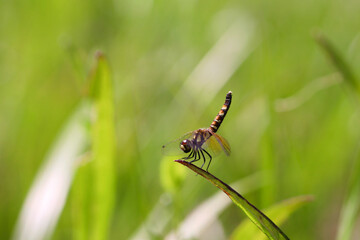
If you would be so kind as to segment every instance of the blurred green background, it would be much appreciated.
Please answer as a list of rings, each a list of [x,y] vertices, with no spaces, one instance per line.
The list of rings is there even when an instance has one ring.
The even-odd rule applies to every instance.
[[[107,133],[115,132],[115,153],[109,155],[110,163],[101,160],[101,151],[106,151],[111,134],[100,136],[104,131],[84,121],[83,125],[94,135],[87,135],[79,164],[73,164],[74,175],[68,177],[69,191],[54,229],[47,234],[52,239],[130,239],[141,231],[147,232],[150,239],[163,239],[171,231],[178,228],[191,211],[218,191],[200,177],[195,175],[161,154],[161,146],[189,131],[208,126],[219,111],[229,90],[233,91],[233,103],[219,133],[227,139],[232,147],[232,156],[215,158],[209,171],[229,184],[258,172],[260,176],[250,184],[255,189],[248,193],[237,190],[262,210],[289,197],[311,194],[315,199],[292,214],[280,228],[292,239],[360,239],[360,221],[358,216],[359,194],[357,190],[359,178],[359,104],[356,90],[346,85],[313,36],[321,31],[333,44],[355,74],[359,76],[360,52],[360,1],[197,1],[193,0],[173,1],[140,0],[128,1],[0,1],[0,239],[22,239],[14,232],[22,230],[18,220],[22,207],[56,140],[72,116],[89,101],[90,73],[96,71],[95,51],[101,50],[108,61],[111,86],[107,86],[112,95],[105,92],[106,101],[94,106],[109,108],[108,120],[114,114],[114,123],[105,120],[101,123]],[[217,225],[227,239],[245,216],[236,206],[230,205],[218,215]],[[87,157],[98,144],[99,166],[96,176],[86,172],[92,162]],[[92,215],[97,206],[93,198],[105,205],[104,216]],[[98,235],[90,233],[98,225],[104,226]],[[348,229],[348,236],[339,233],[341,228]],[[93,196],[93,188],[100,189],[99,195]],[[43,205],[47,212],[52,206]]]

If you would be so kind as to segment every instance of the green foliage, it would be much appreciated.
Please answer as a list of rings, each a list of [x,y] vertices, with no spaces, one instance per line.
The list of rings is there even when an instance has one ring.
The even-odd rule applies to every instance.
[[[181,188],[185,179],[186,175],[186,171],[182,168],[178,168],[172,164],[173,157],[165,157],[161,160],[160,171],[160,176],[161,182],[165,190],[165,191],[169,192],[174,193],[178,192]]]
[[[37,184],[57,141],[64,133],[70,119],[83,109],[87,112],[76,125],[89,130],[84,135],[85,150],[60,162],[71,162],[66,181],[44,181],[55,186],[42,197],[59,195],[62,183],[68,184],[70,193],[66,194],[53,231],[48,232],[52,239],[128,239],[143,226],[152,233],[147,236],[166,236],[180,225],[199,204],[215,194],[215,190],[177,164],[161,155],[161,146],[189,131],[208,126],[216,115],[227,91],[232,90],[234,94],[231,108],[218,133],[230,142],[233,151],[229,158],[214,157],[210,170],[218,176],[226,176],[227,181],[232,182],[258,171],[264,172],[259,181],[262,187],[245,196],[255,205],[264,209],[292,196],[312,194],[315,200],[289,217],[282,229],[292,239],[355,239],[359,234],[359,165],[358,152],[360,136],[358,129],[360,120],[358,100],[353,101],[359,92],[360,38],[359,1],[239,1],[235,0],[213,1],[153,1],[149,0],[101,1],[2,1],[0,14],[0,239],[10,239],[14,236],[26,201]],[[218,231],[227,239],[243,219],[240,211],[225,210],[207,232]],[[160,219],[158,215],[151,216],[157,206],[166,206],[166,224],[161,228],[156,225],[146,225],[146,219]],[[107,58],[98,56],[94,62],[93,54],[99,48]],[[314,29],[322,34],[317,43],[312,36]],[[44,215],[56,210],[47,204]],[[172,200],[167,202],[160,196],[170,196]],[[77,140],[70,133],[69,142]],[[38,209],[32,216],[41,216]]]

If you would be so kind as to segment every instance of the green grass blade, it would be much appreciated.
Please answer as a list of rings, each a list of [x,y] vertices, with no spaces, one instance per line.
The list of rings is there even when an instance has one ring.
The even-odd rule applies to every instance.
[[[353,72],[348,64],[341,55],[336,49],[330,41],[322,34],[317,34],[316,39],[319,44],[324,50],[334,65],[341,74],[346,82],[354,89],[356,90],[359,95],[360,93],[360,87],[358,82]]]
[[[305,204],[313,200],[313,196],[299,196],[281,202],[281,203],[275,205],[265,211],[271,218],[276,220],[279,225],[284,223],[292,213]],[[265,239],[265,236],[262,234],[260,235],[256,228],[253,225],[250,220],[245,220],[235,229],[231,237],[232,240],[243,239],[256,239],[258,240]]]
[[[345,200],[342,207],[340,215],[339,227],[337,235],[337,240],[350,240],[353,233],[356,222],[360,213],[360,165],[359,156],[357,156],[355,164],[353,167],[353,171],[350,180],[350,186]]]
[[[261,162],[262,170],[264,170],[264,176],[262,181],[268,184],[262,189],[262,193],[261,200],[262,206],[269,206],[274,202],[276,189],[275,178],[276,180],[275,163],[275,158],[273,138],[272,134],[274,130],[272,124],[273,126],[273,118],[272,113],[269,113],[269,124],[263,134],[261,142]]]
[[[115,130],[113,92],[112,81],[109,67],[105,57],[101,54],[97,54],[96,59],[96,63],[91,80],[90,96],[92,97],[95,116],[91,126],[92,138],[92,145],[93,163],[92,161],[93,170],[94,192],[92,201],[93,219],[91,226],[92,233],[91,235],[93,239],[107,239],[111,219],[114,206],[115,196],[115,179],[116,175],[115,170]]]
[[[359,213],[360,205],[360,183],[359,178],[360,166],[358,163],[352,170],[352,175],[353,175],[349,192],[342,207],[340,219],[339,228],[337,235],[337,239],[345,240],[350,239]],[[348,63],[346,63],[341,54],[337,52],[335,48],[331,43],[325,36],[320,34],[316,38],[318,42],[323,48],[330,58],[338,70],[342,75],[345,81],[354,89],[358,96],[360,96],[360,86],[351,68]]]
[[[339,230],[337,235],[337,239],[340,240],[347,240],[351,239],[351,235],[352,235],[357,218],[359,214],[360,204],[360,180],[358,179],[356,184],[355,184],[351,190],[349,195],[348,198],[343,205],[341,213],[339,228]]]
[[[13,240],[32,239],[49,239],[52,235],[55,229],[65,205],[68,196],[68,192],[73,182],[73,176],[76,171],[76,164],[78,159],[88,144],[88,134],[85,123],[89,117],[89,109],[87,105],[82,103],[73,113],[69,119],[64,125],[52,147],[49,152],[48,156],[44,160],[43,166],[40,168],[23,205],[14,233]]]
[[[220,191],[208,198],[204,201],[198,204],[185,218],[177,229],[170,232],[170,233],[164,238],[168,240],[173,239],[204,239],[204,235],[207,231],[218,219],[221,214],[231,205],[231,201]],[[246,193],[253,192],[259,189],[264,186],[263,182],[261,181],[263,177],[263,172],[258,172],[232,183],[231,185],[236,186],[237,189],[241,189],[241,191]],[[181,168],[185,170],[185,168]]]
[[[89,210],[91,205],[92,183],[92,168],[91,164],[88,164],[90,159],[86,159],[86,157],[84,157],[79,160],[81,161],[76,174],[71,192],[71,200],[72,222],[72,238],[75,240],[85,240],[90,239],[89,235],[90,229],[91,215]]]
[[[275,223],[274,223],[264,214],[228,185],[222,181],[211,174],[186,161],[180,160],[174,160],[177,162],[182,164],[208,180],[214,185],[220,189],[229,196],[229,197],[237,206],[241,208],[254,224],[267,235],[269,239],[275,240],[282,239],[289,239]]]

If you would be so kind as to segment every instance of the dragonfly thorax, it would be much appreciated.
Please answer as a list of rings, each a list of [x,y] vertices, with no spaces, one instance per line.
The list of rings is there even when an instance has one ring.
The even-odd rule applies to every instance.
[[[187,155],[186,157],[181,158],[181,160],[188,160],[189,164],[203,159],[203,163],[201,167],[202,168],[207,160],[210,161],[205,171],[208,171],[209,166],[213,158],[220,153],[223,152],[227,155],[231,154],[230,153],[230,147],[227,141],[222,137],[216,133],[224,119],[225,116],[229,109],[231,102],[232,96],[232,92],[230,91],[226,94],[225,102],[215,118],[211,124],[209,128],[201,128],[194,131],[189,132],[185,134],[181,137],[170,142],[162,147],[162,150],[165,155],[170,155],[174,156]]]
[[[186,139],[182,141],[180,145],[181,150],[186,153],[190,152],[192,148],[191,146],[191,142],[188,140]]]

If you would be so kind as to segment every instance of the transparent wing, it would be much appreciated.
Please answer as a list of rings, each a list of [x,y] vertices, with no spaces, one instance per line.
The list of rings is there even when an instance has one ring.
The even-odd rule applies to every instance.
[[[230,145],[229,144],[227,140],[221,136],[215,133],[213,133],[213,135],[203,144],[203,148],[207,151],[214,157],[222,153],[223,152],[228,156],[230,155],[231,151]]]
[[[170,142],[162,146],[162,154],[168,156],[175,156],[184,155],[187,154],[183,152],[180,147],[181,142],[186,139],[190,139],[193,137],[194,133],[194,131],[193,131],[185,134],[181,137]]]

